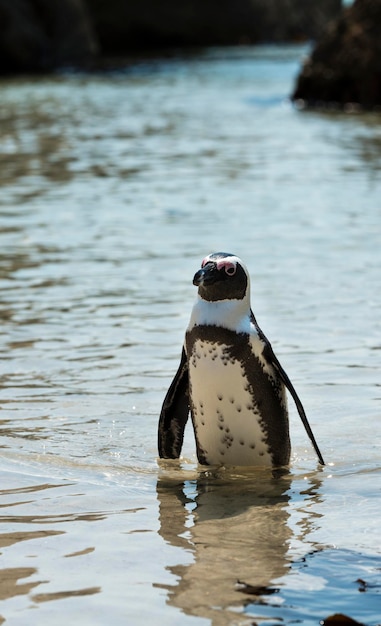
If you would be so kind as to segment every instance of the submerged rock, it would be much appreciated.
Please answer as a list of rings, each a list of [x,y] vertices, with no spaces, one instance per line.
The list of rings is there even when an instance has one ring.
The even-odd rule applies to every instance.
[[[343,10],[339,18],[330,25],[305,64],[298,79],[292,98],[307,106],[325,106],[329,105],[345,108],[359,107],[369,109],[381,107],[381,0],[355,0],[353,5]]]

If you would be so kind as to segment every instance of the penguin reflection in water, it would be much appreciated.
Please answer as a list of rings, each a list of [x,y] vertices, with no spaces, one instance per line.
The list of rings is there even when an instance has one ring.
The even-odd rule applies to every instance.
[[[293,398],[302,421],[320,462],[324,461],[314,437],[301,402],[290,380],[277,359],[268,340],[259,327],[250,306],[250,280],[248,271],[242,261],[235,255],[219,252],[205,257],[193,280],[198,289],[198,297],[191,314],[178,370],[164,400],[159,421],[158,436],[159,454],[161,458],[174,459],[180,456],[186,422],[190,411],[194,428],[198,461],[204,465],[265,466],[279,467],[287,465],[290,459],[290,443],[286,388]]]

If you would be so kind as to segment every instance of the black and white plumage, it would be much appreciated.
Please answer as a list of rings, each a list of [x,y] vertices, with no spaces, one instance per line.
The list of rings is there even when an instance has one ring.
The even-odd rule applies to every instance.
[[[250,278],[246,267],[236,255],[225,253],[215,253],[205,257],[192,282],[198,287],[198,298],[193,308],[186,334],[179,368],[164,400],[159,421],[158,437],[159,457],[172,459],[180,457],[185,427],[190,410],[194,429],[198,461],[206,465],[269,466],[278,467],[288,465],[290,457],[290,443],[286,388],[294,399],[300,416],[317,454],[320,464],[324,463],[301,402],[292,384],[275,355],[269,342],[259,327],[250,306]]]

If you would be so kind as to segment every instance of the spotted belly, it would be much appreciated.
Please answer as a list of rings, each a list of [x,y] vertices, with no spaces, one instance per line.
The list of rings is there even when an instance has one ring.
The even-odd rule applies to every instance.
[[[274,463],[267,439],[267,433],[261,411],[241,361],[233,356],[228,346],[203,340],[195,340],[188,360],[192,419],[194,427],[199,461],[205,464],[214,464],[252,466],[259,465],[270,466]]]

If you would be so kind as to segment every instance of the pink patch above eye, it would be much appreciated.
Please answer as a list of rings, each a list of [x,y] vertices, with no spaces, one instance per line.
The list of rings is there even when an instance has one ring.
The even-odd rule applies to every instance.
[[[236,270],[236,264],[232,262],[222,259],[221,260],[217,262],[217,269],[219,270],[224,269],[227,274],[231,276],[235,274]]]
[[[209,262],[209,258],[208,256],[204,258],[201,263],[201,268],[202,268]]]

